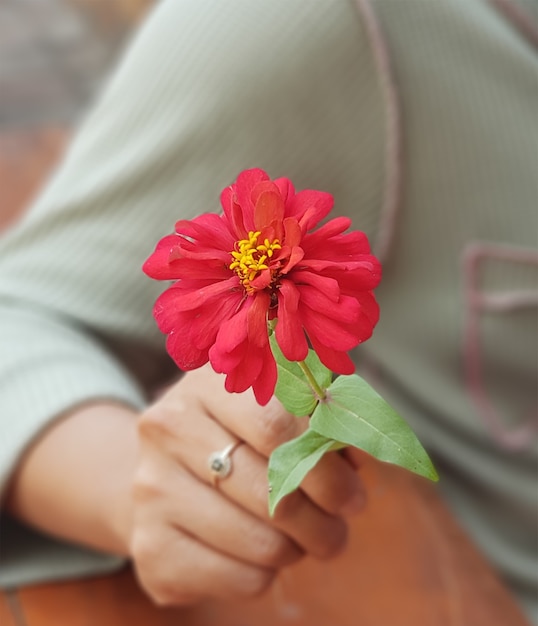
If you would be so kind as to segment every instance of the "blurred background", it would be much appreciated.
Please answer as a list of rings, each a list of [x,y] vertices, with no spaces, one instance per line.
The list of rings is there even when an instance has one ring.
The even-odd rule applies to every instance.
[[[0,5],[0,230],[8,227],[30,202],[60,158],[77,125],[92,102],[127,42],[129,37],[154,0],[1,0]]]

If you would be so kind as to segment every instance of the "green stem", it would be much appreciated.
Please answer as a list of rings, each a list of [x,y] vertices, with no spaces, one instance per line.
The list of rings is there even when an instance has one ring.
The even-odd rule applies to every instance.
[[[297,363],[305,375],[314,392],[317,396],[320,401],[326,400],[326,392],[318,383],[309,367],[305,361],[298,361]]]

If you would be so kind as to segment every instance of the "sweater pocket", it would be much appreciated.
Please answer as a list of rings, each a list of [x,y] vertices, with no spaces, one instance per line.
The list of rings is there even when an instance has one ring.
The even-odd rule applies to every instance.
[[[489,433],[503,448],[516,449],[528,447],[532,442],[538,430],[537,384],[538,376],[538,252],[532,249],[496,243],[474,241],[467,245],[463,253],[464,295],[465,308],[464,312],[463,351],[465,384],[475,412]]]

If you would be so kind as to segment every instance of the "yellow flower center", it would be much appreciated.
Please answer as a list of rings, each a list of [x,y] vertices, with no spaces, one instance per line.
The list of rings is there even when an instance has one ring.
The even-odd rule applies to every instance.
[[[261,231],[250,231],[247,239],[237,241],[235,245],[235,250],[231,252],[232,260],[229,268],[237,273],[243,286],[248,293],[252,293],[256,290],[250,284],[259,274],[263,270],[269,269],[270,260],[276,251],[282,249],[278,239],[271,241],[266,238],[260,242]]]

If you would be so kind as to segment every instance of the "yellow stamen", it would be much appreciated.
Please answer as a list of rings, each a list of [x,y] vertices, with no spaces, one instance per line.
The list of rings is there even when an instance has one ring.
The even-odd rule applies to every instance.
[[[248,294],[252,294],[255,290],[250,284],[259,274],[263,270],[268,270],[269,266],[266,262],[271,259],[276,251],[282,249],[278,238],[271,241],[266,237],[263,242],[259,242],[261,231],[250,231],[247,239],[243,239],[236,242],[234,250],[230,252],[232,259],[229,268],[237,273],[243,286]]]

